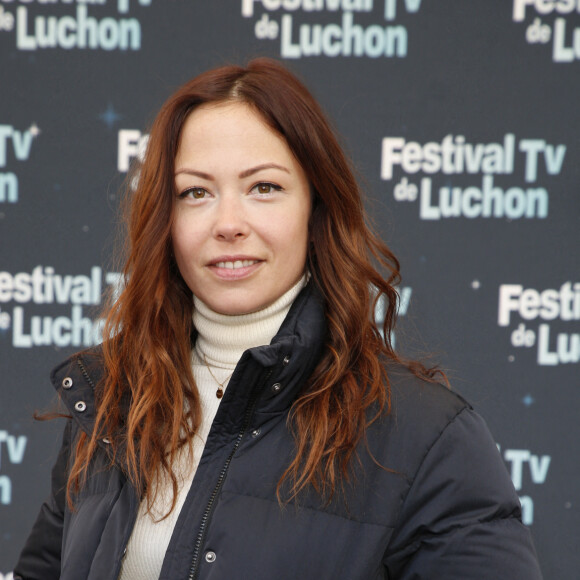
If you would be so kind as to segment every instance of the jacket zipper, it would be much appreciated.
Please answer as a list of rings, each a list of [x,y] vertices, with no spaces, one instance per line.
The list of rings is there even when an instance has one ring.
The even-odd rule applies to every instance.
[[[84,364],[80,358],[76,359],[78,365],[80,368],[81,372],[83,375],[88,384],[92,387],[93,391],[95,389],[95,385],[91,378],[90,377],[86,368]]]
[[[247,407],[242,426],[239,432],[233,447],[222,468],[217,482],[211,495],[201,520],[201,524],[196,539],[194,551],[189,573],[188,580],[194,580],[198,577],[199,571],[199,561],[201,549],[213,511],[217,497],[225,479],[230,464],[233,457],[240,445],[243,437],[248,428],[257,402],[258,396],[261,391],[263,386],[268,380],[273,372],[272,368],[265,377],[259,388],[255,388]]]

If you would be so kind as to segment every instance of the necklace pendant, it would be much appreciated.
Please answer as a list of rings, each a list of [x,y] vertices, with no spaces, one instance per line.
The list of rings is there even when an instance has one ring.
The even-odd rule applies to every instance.
[[[216,397],[219,399],[221,399],[223,396],[224,392],[222,387],[221,386],[217,389],[216,393]]]

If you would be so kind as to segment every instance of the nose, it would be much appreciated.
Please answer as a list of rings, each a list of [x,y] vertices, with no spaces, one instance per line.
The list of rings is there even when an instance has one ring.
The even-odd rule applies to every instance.
[[[250,229],[246,217],[242,200],[237,194],[226,194],[221,195],[216,206],[215,216],[212,231],[214,237],[219,240],[226,241],[232,241],[245,238],[249,233]]]

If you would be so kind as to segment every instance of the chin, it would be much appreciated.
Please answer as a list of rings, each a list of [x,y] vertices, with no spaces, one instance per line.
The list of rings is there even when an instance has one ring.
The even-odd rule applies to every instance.
[[[223,302],[213,304],[211,303],[207,304],[214,312],[225,315],[234,316],[239,315],[250,314],[259,310],[264,307],[260,305],[254,305],[245,303],[243,304],[238,304],[230,302],[225,303],[221,303]]]

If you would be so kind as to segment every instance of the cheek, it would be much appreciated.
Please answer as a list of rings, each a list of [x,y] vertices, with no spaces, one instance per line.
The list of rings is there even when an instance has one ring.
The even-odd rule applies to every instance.
[[[178,225],[174,223],[171,230],[171,241],[174,254],[177,258],[181,253],[181,248],[183,245],[182,239],[183,237],[180,229]]]
[[[187,248],[193,243],[196,236],[197,229],[191,219],[189,219],[186,213],[177,212],[174,218],[171,232],[174,247]]]
[[[305,214],[299,218],[290,222],[286,222],[285,227],[278,228],[275,233],[279,243],[279,247],[284,249],[285,254],[287,254],[290,260],[295,261],[298,259],[303,260],[307,250],[310,234],[308,220],[308,214]]]
[[[194,229],[177,219],[172,228],[172,246],[175,258],[180,268],[191,263],[194,256],[198,253],[199,247],[199,243]]]
[[[306,245],[310,235],[310,211],[303,209],[292,225],[293,232],[293,236],[296,242],[302,245]]]

